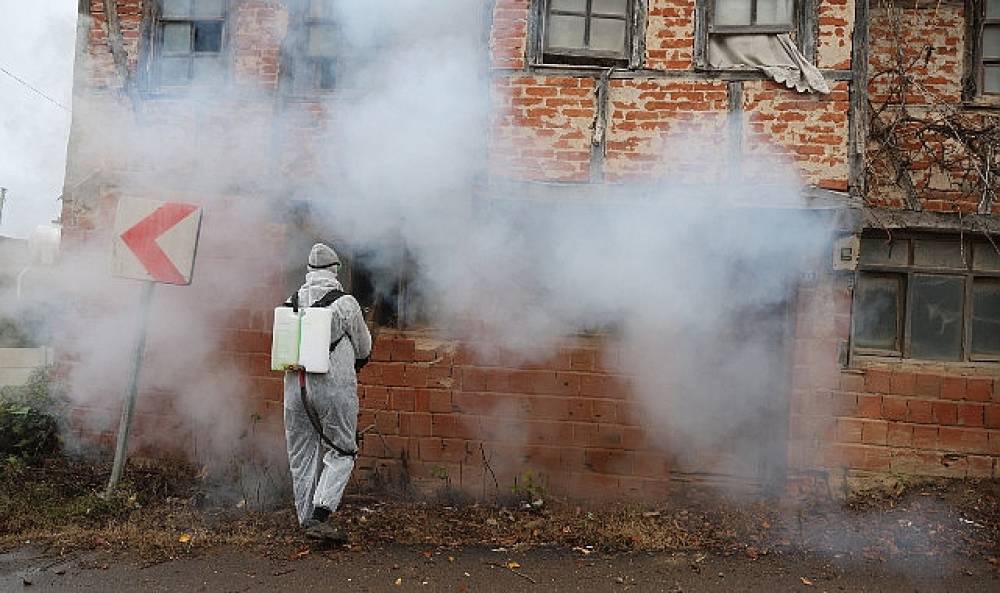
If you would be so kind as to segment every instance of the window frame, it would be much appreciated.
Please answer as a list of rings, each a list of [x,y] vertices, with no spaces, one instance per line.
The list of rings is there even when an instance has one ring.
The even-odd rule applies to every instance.
[[[648,9],[648,0],[626,0],[625,19],[625,40],[623,50],[620,54],[616,52],[601,50],[563,48],[558,51],[549,51],[547,44],[547,32],[552,0],[533,0],[533,13],[529,25],[528,63],[534,66],[575,67],[582,68],[610,68],[637,69],[641,67],[644,61],[645,16]],[[587,31],[594,14],[591,9],[593,0],[586,0],[586,15],[572,12],[561,11],[556,14],[575,14],[587,18]]]
[[[800,0],[793,0],[791,21],[786,25],[769,24],[763,25],[753,23],[757,15],[757,7],[759,0],[748,0],[751,4],[751,25],[715,25],[714,20],[718,0],[710,0],[707,5],[708,14],[707,18],[708,26],[707,31],[708,35],[716,34],[720,35],[731,34],[778,34],[795,32],[797,28],[798,10],[801,3]]]
[[[230,0],[222,0],[222,13],[220,17],[198,17],[193,13],[193,4],[198,0],[189,0],[189,5],[192,9],[187,17],[165,16],[163,9],[164,0],[157,0],[153,5],[153,12],[150,19],[151,50],[148,54],[148,87],[156,91],[171,92],[185,91],[195,87],[193,73],[194,59],[218,59],[223,66],[224,79],[229,79],[229,64],[227,58],[230,49],[229,32]],[[202,52],[208,55],[200,56],[194,50],[195,37],[194,22],[217,22],[221,24],[219,52]],[[164,29],[166,24],[187,23],[191,25],[190,51],[188,53],[164,54]],[[182,85],[172,84],[164,84],[162,80],[162,58],[188,56],[188,82]]]
[[[1000,67],[1000,55],[988,57],[984,55],[985,37],[985,32],[987,27],[995,27],[1000,31],[1000,17],[994,18],[990,18],[986,15],[986,11],[988,4],[991,0],[981,0],[979,3],[982,14],[982,25],[979,29],[978,39],[976,41],[979,47],[978,59],[975,65],[977,78],[979,85],[979,95],[994,100],[1000,100],[1000,89],[993,91],[987,91],[985,88],[985,74],[986,66],[989,65]],[[991,1],[1000,3],[1000,0],[993,0]]]
[[[773,25],[714,25],[715,0],[695,0],[696,5],[695,16],[695,34],[694,61],[695,69],[699,71],[719,73],[724,72],[757,72],[755,68],[743,67],[731,67],[725,68],[713,67],[708,60],[709,41],[712,35],[769,34],[795,34],[795,43],[808,62],[815,65],[817,61],[818,15],[818,0],[793,0],[792,21],[791,26]],[[758,0],[751,0],[753,8]]]
[[[1000,354],[976,354],[972,352],[972,311],[974,282],[978,278],[1000,279],[1000,270],[974,270],[974,245],[982,243],[992,246],[987,238],[979,236],[893,232],[893,240],[906,241],[906,265],[888,264],[858,263],[852,300],[851,335],[852,353],[857,356],[868,357],[887,357],[905,360],[925,361],[940,364],[964,364],[986,362],[1000,362]],[[961,352],[957,359],[949,360],[912,357],[912,318],[908,308],[913,299],[914,279],[916,275],[960,277],[963,283],[963,303],[961,319]],[[900,278],[902,285],[897,298],[897,350],[861,347],[857,345],[857,321],[859,314],[860,283],[863,275]],[[959,243],[966,259],[964,268],[926,266],[913,263],[915,244],[917,240]],[[885,235],[864,235],[862,239],[884,239]]]
[[[313,28],[328,26],[336,29],[339,25],[333,17],[315,17],[312,13],[312,5],[315,0],[304,0],[301,4],[302,10],[300,22],[302,32],[298,50],[299,56],[308,74],[308,87],[312,92],[321,93],[331,93],[337,90],[338,86],[336,77],[332,86],[324,86],[322,82],[324,77],[323,69],[325,65],[336,69],[337,58],[309,56],[309,47]]]
[[[1000,26],[1000,19],[986,19],[987,0],[965,0],[965,13],[966,17],[965,38],[966,45],[964,59],[965,68],[962,93],[964,101],[972,106],[982,106],[995,107],[1000,106],[1000,91],[986,93],[984,90],[984,81],[985,67],[987,63],[1000,65],[1000,59],[984,60],[984,32],[986,25]]]

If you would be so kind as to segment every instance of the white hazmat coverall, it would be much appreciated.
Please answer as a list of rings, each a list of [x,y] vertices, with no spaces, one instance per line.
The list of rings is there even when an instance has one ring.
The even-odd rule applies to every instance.
[[[315,410],[325,436],[339,448],[348,452],[356,451],[356,427],[359,408],[355,359],[366,359],[371,355],[372,339],[359,304],[353,296],[346,295],[329,306],[333,311],[331,343],[339,342],[330,355],[330,370],[326,373],[306,373],[307,398]],[[354,458],[330,449],[324,444],[309,418],[302,404],[298,371],[289,371],[284,376],[284,419],[288,454],[297,514],[300,524],[310,518],[316,506],[334,511],[338,507],[354,466]],[[317,270],[307,273],[305,283],[298,291],[299,306],[306,307],[315,303],[332,290],[343,290],[334,271]]]

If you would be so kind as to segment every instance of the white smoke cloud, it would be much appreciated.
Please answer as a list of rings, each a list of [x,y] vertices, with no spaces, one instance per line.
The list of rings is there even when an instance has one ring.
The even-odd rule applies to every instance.
[[[292,175],[279,166],[303,139],[296,135],[301,116],[292,105],[276,116],[271,95],[215,86],[177,99],[148,102],[136,119],[125,103],[99,92],[78,104],[74,172],[78,179],[98,170],[112,176],[121,193],[200,202],[207,207],[195,280],[190,288],[159,288],[144,375],[146,390],[178,393],[173,405],[185,426],[200,437],[200,455],[220,466],[237,454],[255,403],[247,400],[247,371],[267,364],[258,357],[218,357],[235,335],[219,329],[235,309],[279,302],[290,289],[266,265],[303,261],[306,253],[282,253],[266,236],[281,216],[285,197],[307,199],[313,206],[311,224],[357,249],[386,253],[400,241],[414,258],[410,269],[430,320],[446,336],[462,335],[471,319],[479,333],[515,351],[536,353],[578,330],[615,326],[610,342],[617,348],[651,427],[667,448],[707,450],[736,441],[747,451],[766,447],[756,419],[771,412],[772,391],[787,386],[787,369],[774,343],[746,318],[786,306],[809,257],[827,242],[828,231],[819,219],[794,211],[802,202],[796,176],[766,190],[706,173],[703,187],[667,182],[643,186],[607,186],[605,200],[565,200],[565,189],[532,201],[517,195],[484,196],[480,189],[488,157],[490,74],[487,65],[482,6],[465,0],[380,2],[336,3],[347,35],[363,58],[346,71],[342,90],[327,101],[321,136],[311,144],[316,176]],[[138,290],[135,283],[108,278],[105,236],[64,260],[65,270],[45,292],[52,303],[73,303],[74,312],[59,317],[60,331],[79,358],[71,374],[76,401],[112,409],[119,404],[127,371]],[[666,150],[681,152],[704,140],[690,133],[665,140]],[[705,463],[734,473],[745,460],[720,459]]]

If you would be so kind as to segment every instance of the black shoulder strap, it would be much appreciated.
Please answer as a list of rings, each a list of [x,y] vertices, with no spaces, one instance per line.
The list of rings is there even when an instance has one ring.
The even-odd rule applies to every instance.
[[[348,296],[348,294],[339,290],[334,289],[327,293],[312,305],[312,307],[321,308],[327,307],[331,305],[341,298],[341,297]]]
[[[335,289],[327,293],[312,305],[312,307],[323,308],[331,305],[344,296],[350,296],[346,293]],[[282,306],[294,308],[292,309],[297,312],[299,307],[299,299],[298,292],[295,292]]]
[[[293,311],[298,312],[299,305],[298,292],[296,291],[291,297],[282,304],[283,307],[289,307],[293,308]]]

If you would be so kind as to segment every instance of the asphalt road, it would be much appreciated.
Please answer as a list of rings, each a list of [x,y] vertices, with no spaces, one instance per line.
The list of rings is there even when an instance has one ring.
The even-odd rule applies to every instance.
[[[598,552],[587,554],[577,551],[539,549],[517,552],[484,549],[434,550],[395,546],[365,551],[332,551],[304,550],[288,558],[270,558],[252,550],[220,549],[146,566],[137,559],[97,551],[58,558],[28,547],[0,556],[0,591],[91,592],[169,591],[227,593],[348,591],[397,593],[405,591],[462,593],[476,591],[501,593],[551,591],[596,593],[605,591],[726,592],[739,591],[864,592],[1000,592],[1000,570],[983,559],[912,557],[888,561],[804,553],[763,556],[754,560],[743,556],[723,558],[693,554],[635,554],[608,556]]]

